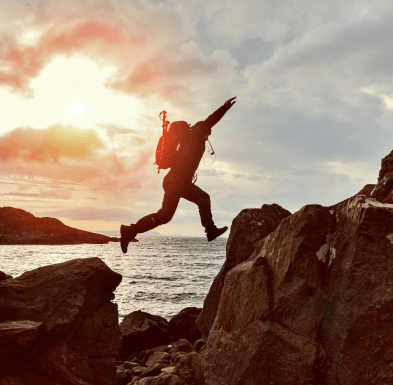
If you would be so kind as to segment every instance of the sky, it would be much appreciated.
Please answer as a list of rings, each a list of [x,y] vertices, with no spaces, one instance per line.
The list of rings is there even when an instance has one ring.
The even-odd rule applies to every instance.
[[[168,121],[185,120],[191,124],[205,119],[231,97],[237,96],[237,102],[213,129],[210,139],[216,155],[206,152],[199,167],[197,185],[211,195],[213,216],[217,226],[229,226],[241,210],[276,203],[293,213],[308,204],[333,205],[357,193],[365,184],[376,183],[382,158],[392,151],[393,85],[393,2],[381,1],[260,0],[167,0],[70,0],[66,2],[55,0],[2,0],[0,11],[0,205],[21,208],[41,217],[48,216],[57,218],[67,225],[90,231],[117,231],[121,224],[134,223],[143,216],[158,211],[163,199],[162,180],[166,173],[154,166],[156,146],[162,131],[159,113],[165,109]],[[155,230],[163,235],[205,236],[196,206],[182,199],[173,220]]]

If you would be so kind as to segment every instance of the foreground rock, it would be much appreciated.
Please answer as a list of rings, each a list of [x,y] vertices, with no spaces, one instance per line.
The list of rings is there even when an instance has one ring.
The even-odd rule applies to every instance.
[[[202,310],[201,308],[193,307],[187,307],[189,308],[182,309],[179,313],[175,315],[170,319],[169,323],[172,329],[175,340],[185,339],[191,342],[194,342],[202,337],[201,333],[196,324],[196,321]]]
[[[121,280],[121,275],[112,271],[99,258],[77,259],[62,263],[43,267],[27,272],[17,278],[1,280],[0,285],[0,384],[25,385],[111,385],[116,377],[116,357],[121,344],[121,336],[118,324],[117,305],[111,302],[114,297],[113,292]]]
[[[140,311],[135,311],[126,316],[120,324],[120,328],[123,339],[120,353],[122,358],[124,358],[137,354],[143,350],[157,346],[168,344],[176,339],[174,338],[172,333],[172,329],[169,323],[165,318],[147,313],[139,310]]]
[[[226,259],[219,273],[214,280],[209,292],[205,299],[203,309],[199,317],[196,322],[199,329],[206,338],[209,334],[210,330],[215,319],[226,274],[234,267],[248,259],[259,242],[277,228],[283,219],[291,215],[291,213],[275,203],[270,205],[265,204],[259,209],[244,209],[240,213],[233,221],[226,248]]]
[[[193,345],[185,339],[181,339],[172,343],[170,346],[161,346],[141,352],[131,361],[127,361],[121,362],[117,369],[117,376],[114,385],[184,385],[188,384],[197,385],[205,385],[204,377],[205,361],[205,349],[206,345],[201,340]]]
[[[210,332],[207,345],[205,378],[207,385],[274,384],[300,385],[381,384],[393,383],[393,359],[391,347],[393,343],[393,205],[386,205],[365,196],[356,196],[331,207],[309,205],[282,221],[278,228],[260,242],[249,259],[233,268],[226,276],[216,319]]]
[[[0,210],[0,245],[9,244],[9,245],[24,244],[79,244],[83,243],[96,244],[104,244],[113,241],[118,242],[120,238],[110,237],[103,235],[92,233],[67,226],[58,220],[53,218],[38,218],[31,214],[23,210],[10,207],[2,207]]]

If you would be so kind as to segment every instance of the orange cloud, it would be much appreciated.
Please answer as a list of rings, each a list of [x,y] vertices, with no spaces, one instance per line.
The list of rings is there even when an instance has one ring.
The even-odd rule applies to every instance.
[[[120,31],[113,27],[95,22],[85,22],[78,25],[67,24],[60,27],[54,27],[47,30],[36,46],[30,46],[22,48],[18,47],[15,42],[11,45],[3,48],[2,60],[5,68],[0,74],[0,85],[5,85],[10,87],[15,90],[27,93],[29,90],[29,83],[32,78],[36,77],[48,62],[57,54],[71,54],[75,52],[83,52],[91,56],[104,56],[103,48],[107,47],[113,49],[116,44],[125,43],[125,38]]]
[[[75,21],[64,22],[60,25],[47,29],[35,46],[19,46],[14,40],[3,45],[0,56],[0,62],[3,68],[0,74],[0,85],[7,86],[13,90],[27,95],[32,92],[29,87],[31,80],[36,77],[49,61],[57,55],[71,55],[75,53],[81,53],[95,60],[117,66],[118,72],[113,78],[108,80],[107,85],[119,91],[137,95],[148,96],[158,94],[184,100],[184,92],[189,92],[189,81],[198,80],[204,77],[214,77],[221,73],[220,69],[225,66],[224,59],[213,55],[208,58],[194,43],[183,49],[179,48],[181,44],[182,26],[174,26],[168,27],[158,32],[157,27],[151,24],[144,27],[127,26],[122,22],[108,19],[104,21],[83,21],[79,20]]]
[[[95,131],[91,129],[87,130],[81,130],[70,126],[66,127],[58,124],[50,127],[46,130],[41,130],[29,128],[18,128],[8,133],[4,136],[0,137],[0,159],[6,161],[19,158],[30,161],[46,162],[50,160],[56,161],[61,157],[65,157],[79,159],[85,158],[96,148],[102,147],[102,144]]]
[[[94,191],[100,191],[115,192],[117,196],[122,190],[130,188],[134,190],[139,189],[142,183],[146,178],[146,167],[152,167],[154,151],[150,144],[146,147],[131,146],[128,156],[118,154],[112,144],[110,150],[103,144],[94,130],[82,130],[72,127],[66,127],[59,125],[54,125],[45,130],[26,128],[18,128],[0,137],[0,174],[32,178],[44,178],[63,183],[70,182],[85,186]],[[46,195],[41,191],[41,196]]]

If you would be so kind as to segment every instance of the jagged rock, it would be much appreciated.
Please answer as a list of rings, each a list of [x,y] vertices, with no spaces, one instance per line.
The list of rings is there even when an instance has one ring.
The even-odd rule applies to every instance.
[[[133,362],[129,361],[123,361],[125,362],[121,365],[125,367],[124,368],[132,370],[135,367],[140,366],[140,363]]]
[[[132,374],[136,376],[140,376],[140,374],[147,368],[144,366],[137,366],[132,369]]]
[[[174,340],[171,327],[167,320],[162,317],[154,315],[139,310],[133,312],[126,316],[120,324],[120,328],[123,338],[121,349],[122,354],[138,353],[144,350],[152,347],[169,343]]]
[[[170,360],[170,354],[166,352],[154,352],[149,358],[146,362],[146,366],[148,367],[158,362],[165,362],[163,361],[169,362]]]
[[[169,322],[172,328],[175,339],[186,339],[191,342],[195,342],[197,339],[201,338],[201,333],[196,324],[196,320],[200,314],[203,308],[191,307],[187,308],[183,309],[177,314],[172,317]]]
[[[292,214],[280,206],[276,204],[269,205],[265,204],[259,209],[246,209],[241,211],[232,223],[231,229],[226,248],[226,259],[220,271],[214,280],[210,289],[204,301],[203,309],[196,322],[197,325],[202,334],[207,337],[216,316],[225,277],[230,270],[250,257],[258,243],[278,227],[282,220]]]
[[[180,358],[176,363],[172,373],[177,376],[183,381],[188,384],[199,385],[205,385],[204,375],[205,367],[205,357],[204,353],[191,352],[178,357]]]
[[[0,281],[2,281],[8,279],[12,279],[13,277],[4,273],[5,272],[0,271]]]
[[[116,375],[116,379],[114,383],[114,385],[127,385],[132,379],[132,370],[128,369],[123,366],[118,366],[117,369]]]
[[[172,344],[171,351],[172,354],[179,352],[184,352],[188,353],[192,351],[193,349],[193,347],[189,341],[185,339],[181,339]]]
[[[17,320],[13,321],[0,322],[0,339],[1,353],[0,360],[2,361],[6,360],[6,356],[13,356],[16,360],[20,360],[37,346],[38,348],[37,341],[42,340],[42,334],[45,333],[45,328],[42,322],[36,322],[28,320]]]
[[[331,207],[309,205],[282,221],[279,227],[262,241],[249,259],[233,268],[226,276],[218,313],[209,335],[206,350],[205,380],[208,385],[272,384],[303,385],[375,384],[379,385],[393,383],[392,349],[393,343],[393,268],[391,261],[393,253],[393,205],[382,204],[376,200],[365,196],[356,196]]]
[[[195,341],[193,348],[194,351],[199,352],[206,343],[205,342],[203,339],[198,339],[200,340]]]
[[[368,184],[364,186],[356,195],[362,195],[371,196],[371,194],[374,189],[376,185],[377,184]]]
[[[0,244],[7,244],[11,245],[20,244],[79,244],[83,243],[96,244],[103,244],[111,241],[118,242],[120,238],[110,237],[73,228],[65,225],[60,221],[54,218],[39,218],[23,210],[10,207],[2,207],[0,210]]]
[[[382,181],[382,180],[388,173],[392,173],[393,171],[393,150],[391,153],[384,157],[381,161],[381,167],[378,178],[378,182]]]
[[[355,195],[365,195],[373,198],[383,203],[393,203],[393,151],[381,160],[381,167],[378,178],[377,184],[368,184],[358,193]]]
[[[116,363],[115,359],[121,343],[121,336],[118,324],[117,305],[110,302],[114,297],[113,292],[121,280],[121,275],[112,271],[98,258],[85,258],[43,267],[27,272],[16,278],[0,282],[0,357],[0,377],[5,384],[53,385],[55,380],[57,385],[83,384],[106,385],[112,384],[116,373]]]
[[[377,184],[372,191],[370,195],[370,196],[383,203],[392,203],[393,201],[393,172],[388,172],[390,173],[386,173],[383,177]]]
[[[185,381],[184,383],[178,376],[165,373],[163,373],[158,376],[154,377],[150,377],[134,379],[127,385],[185,385]]]
[[[161,371],[161,369],[162,369],[169,366],[169,364],[159,363],[161,362],[156,362],[148,367],[139,375],[141,378],[154,376],[158,375]]]

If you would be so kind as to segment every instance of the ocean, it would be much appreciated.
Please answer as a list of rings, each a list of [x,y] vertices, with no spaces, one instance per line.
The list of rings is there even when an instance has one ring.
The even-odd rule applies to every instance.
[[[209,244],[205,238],[199,237],[182,237],[146,236],[140,237],[138,243],[134,242],[129,244],[128,253],[124,255],[121,251],[119,243],[112,243],[101,245],[89,245],[91,244],[53,246],[41,245],[0,245],[0,270],[15,278],[25,272],[42,266],[63,262],[77,258],[99,257],[113,270],[123,275],[122,281],[116,290],[114,300],[118,305],[120,321],[132,311],[140,310],[169,319],[184,308],[193,306],[202,308],[204,299],[210,288],[211,284],[224,262],[227,238],[219,238]]]

